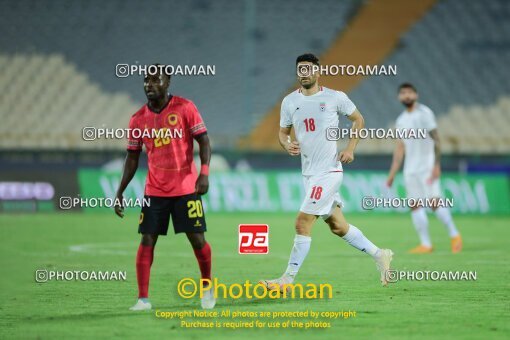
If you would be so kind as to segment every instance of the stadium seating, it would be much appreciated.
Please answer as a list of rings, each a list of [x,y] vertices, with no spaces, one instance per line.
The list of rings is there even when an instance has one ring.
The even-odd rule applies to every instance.
[[[176,6],[170,1],[160,1],[156,7],[144,2],[114,0],[110,1],[77,1],[71,6],[65,1],[42,2],[34,0],[0,1],[2,14],[0,42],[1,55],[0,82],[6,90],[1,94],[0,115],[8,124],[1,124],[0,147],[5,148],[22,145],[26,148],[118,148],[122,144],[109,142],[83,143],[79,133],[85,122],[95,126],[103,125],[125,127],[131,114],[144,102],[141,77],[115,78],[115,65],[120,63],[147,64],[157,62],[171,64],[207,64],[216,66],[216,76],[173,77],[172,92],[193,99],[204,116],[215,146],[226,147],[234,145],[237,138],[251,129],[259,118],[279,97],[282,91],[294,81],[294,57],[305,51],[323,52],[347,22],[348,17],[362,2],[358,0],[341,1],[323,0],[320,7],[307,0],[293,1],[290,7],[287,2],[273,0],[213,1],[196,0],[183,2]],[[35,132],[28,133],[28,127],[14,123],[21,112],[45,138],[36,138]],[[32,94],[37,97],[37,106],[31,105],[29,100],[19,104],[16,99]],[[335,18],[317,24],[316,18]],[[18,20],[25,17],[31,17],[20,25]],[[44,119],[32,120],[43,115]]]
[[[174,77],[171,91],[194,100],[205,118],[215,147],[233,147],[240,136],[246,135],[294,82],[293,62],[295,55],[308,50],[320,53],[325,51],[363,2],[358,0],[342,1],[324,0],[319,7],[307,0],[294,1],[292,7],[280,1],[190,1],[177,6],[162,1],[156,9],[141,3],[116,0],[77,2],[71,7],[65,1],[39,2],[34,0],[0,1],[3,19],[0,25],[4,34],[0,35],[0,84],[4,90],[0,93],[0,148],[91,149],[118,149],[123,147],[124,141],[83,142],[80,130],[85,126],[108,127],[126,127],[129,117],[144,101],[140,78],[115,78],[115,64],[122,63],[216,64],[216,76]],[[383,64],[398,64],[398,75],[394,77],[368,77],[349,94],[366,118],[369,127],[391,127],[402,108],[396,99],[396,88],[403,80],[415,83],[425,104],[432,108],[438,117],[444,150],[453,153],[501,153],[510,151],[507,135],[510,112],[509,102],[510,86],[505,73],[510,59],[510,22],[506,19],[510,13],[510,2],[503,0],[483,1],[444,0],[439,2],[403,36],[400,43]],[[392,151],[392,141],[364,141],[359,150],[366,153],[387,153]],[[315,18],[329,18],[335,12],[336,20],[324,20],[318,25],[308,16],[313,10]],[[166,14],[167,20],[150,20],[159,17],[161,12]],[[18,24],[20,17],[31,17],[22,25]]]
[[[418,87],[422,102],[432,108],[438,117],[439,130],[443,141],[443,148],[446,153],[499,153],[510,152],[510,142],[507,131],[510,127],[510,110],[509,101],[510,85],[503,70],[507,68],[510,57],[510,46],[507,41],[510,34],[510,24],[503,18],[510,13],[510,4],[502,0],[487,2],[480,0],[465,2],[454,0],[440,2],[402,38],[400,46],[384,63],[398,65],[398,76],[394,78],[380,77],[369,77],[357,88],[350,95],[367,118],[370,126],[391,126],[398,115],[403,109],[396,99],[396,89],[401,82],[411,81]],[[386,152],[389,148],[386,141],[367,142],[364,152]],[[483,21],[482,25],[472,23]]]
[[[35,56],[17,56],[0,58],[0,69],[6,70],[0,78],[0,86],[6,90],[0,94],[2,118],[0,126],[0,143],[3,148],[32,148],[71,149],[89,148],[96,149],[122,147],[126,141],[118,140],[105,140],[97,142],[86,142],[82,140],[82,129],[87,126],[104,127],[118,127],[118,122],[126,121],[126,112],[135,112],[139,106],[130,99],[128,95],[119,93],[104,94],[97,85],[92,84],[86,75],[80,72],[71,64],[67,63],[61,55]]]
[[[510,13],[510,2],[503,0],[486,1],[482,0],[465,1],[457,0],[445,0],[437,3],[401,40],[400,44],[383,64],[398,64],[398,75],[394,77],[371,77],[362,82],[360,86],[349,94],[366,116],[371,127],[389,126],[403,109],[396,99],[397,86],[402,82],[409,81],[415,84],[419,91],[422,101],[432,109],[439,116],[452,113],[457,105],[467,108],[473,106],[493,106],[499,98],[510,95],[510,83],[507,78],[508,59],[510,61],[510,44],[508,40],[510,33],[510,23],[506,19]],[[459,120],[455,125],[460,126],[472,123]]]

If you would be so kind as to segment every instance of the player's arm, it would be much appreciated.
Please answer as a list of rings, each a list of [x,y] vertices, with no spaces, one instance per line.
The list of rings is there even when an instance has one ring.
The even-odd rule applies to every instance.
[[[207,193],[209,185],[208,177],[209,173],[209,165],[211,157],[211,148],[209,139],[207,133],[203,133],[195,137],[195,139],[198,143],[199,147],[199,153],[201,164],[201,169],[200,174],[197,180],[195,189],[198,194],[202,195]]]
[[[119,185],[116,195],[117,200],[122,203],[123,199],[123,193],[126,188],[134,176],[137,170],[139,162],[139,159],[141,151],[139,150],[128,150],[124,164],[122,178]],[[116,205],[115,208],[115,212],[121,219],[124,215],[124,208],[121,204],[120,206]]]
[[[391,187],[395,177],[398,172],[399,171],[403,161],[405,153],[405,145],[403,141],[399,139],[398,138],[393,154],[392,164],[391,165],[387,181],[386,186]]]
[[[349,120],[353,123],[351,129],[354,132],[350,134],[352,137],[349,141],[347,146],[344,150],[340,152],[337,159],[343,163],[351,163],[354,159],[354,151],[359,141],[358,137],[361,129],[365,127],[364,119],[361,113],[356,109],[353,113],[347,116]]]
[[[434,165],[432,173],[429,182],[431,182],[439,178],[441,173],[440,165],[441,151],[439,135],[437,129],[433,129],[429,131],[429,134],[432,139],[434,143]]]
[[[284,149],[292,156],[296,156],[300,154],[300,150],[299,143],[296,141],[291,141],[291,131],[292,127],[280,127],[279,134],[279,142],[283,149]]]

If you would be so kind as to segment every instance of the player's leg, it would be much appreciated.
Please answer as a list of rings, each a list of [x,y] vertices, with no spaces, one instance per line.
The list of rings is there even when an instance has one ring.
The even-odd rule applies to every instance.
[[[412,206],[411,209],[411,215],[413,224],[418,235],[420,240],[420,244],[416,247],[409,250],[409,253],[421,254],[422,253],[429,253],[433,251],[432,243],[430,237],[429,230],[429,226],[427,214],[425,208],[420,206]]]
[[[313,198],[312,191],[315,195],[317,185],[316,182],[318,176],[303,176],[303,182],[305,190],[305,197],[295,221],[295,228],[296,234],[294,238],[294,242],[289,259],[287,267],[283,275],[279,278],[271,280],[262,280],[259,282],[263,284],[269,289],[278,289],[283,290],[283,285],[288,284],[293,282],[310,249],[311,243],[311,230],[313,225],[317,218],[317,214],[315,212],[316,207],[314,203],[318,202]]]
[[[342,172],[333,172],[312,176],[304,176],[303,179],[305,190],[305,196],[295,223],[296,235],[286,271],[279,279],[273,280],[262,280],[261,283],[272,289],[268,286],[279,286],[281,290],[282,285],[288,283],[292,283],[296,276],[309,251],[311,243],[311,229],[318,216],[328,213],[333,205],[334,201],[337,196],[343,176]]]
[[[211,247],[204,237],[207,230],[205,216],[200,195],[194,194],[181,196],[174,199],[174,204],[171,210],[172,220],[175,233],[185,233],[193,249],[200,271],[202,279],[211,280],[212,256],[212,252]],[[210,289],[206,290],[201,298],[201,306],[205,309],[210,309],[214,307],[216,302],[213,294],[214,290],[211,286]]]
[[[212,254],[210,244],[205,240],[204,232],[187,232],[186,234],[189,241],[192,247],[200,269],[202,279],[212,280],[211,279]]]
[[[138,290],[138,302],[129,309],[134,311],[143,310],[148,310],[152,308],[149,298],[149,284],[152,264],[154,257],[154,251],[159,235],[166,235],[168,228],[170,210],[169,209],[169,203],[167,198],[154,197],[150,197],[151,206],[143,206],[140,216],[138,232],[142,234],[141,241],[137,252],[136,261],[136,266]]]
[[[199,266],[200,271],[202,280],[211,280],[212,254],[211,248],[209,244],[205,239],[204,232],[187,232],[186,234],[190,243],[192,247]],[[206,290],[201,298],[201,305],[203,309],[211,309],[215,307],[216,300],[214,296],[214,289],[211,285],[208,290]],[[209,283],[204,281],[204,287],[208,287]]]
[[[151,309],[151,305],[148,298],[149,297],[148,293],[151,267],[153,262],[154,250],[158,237],[158,235],[152,234],[143,234],[141,240],[137,253],[136,260],[136,269],[138,289],[138,301],[134,306],[129,309],[134,310],[142,310]]]
[[[432,209],[436,212],[435,213],[436,217],[440,220],[447,230],[449,234],[451,241],[451,251],[454,253],[459,253],[462,249],[463,244],[461,235],[457,229],[452,217],[451,213],[449,208],[441,206],[435,203]]]
[[[393,254],[392,250],[386,249],[380,249],[374,244],[356,227],[348,223],[345,218],[339,205],[335,205],[329,216],[325,216],[325,221],[335,235],[339,236],[352,246],[357,249],[370,255],[376,262],[377,267],[381,275],[381,283],[386,286],[387,283],[386,274],[389,269]]]
[[[408,251],[411,253],[430,253],[433,249],[429,231],[429,226],[427,214],[425,208],[419,205],[410,207],[413,225],[420,239],[420,245]],[[404,175],[407,197],[410,198],[422,198],[426,197],[426,193],[422,176],[416,175]]]
[[[462,239],[460,234],[456,227],[454,222],[449,208],[440,205],[440,201],[441,193],[440,187],[439,180],[436,180],[432,183],[428,183],[427,190],[427,197],[432,198],[433,203],[431,208],[435,213],[436,217],[440,220],[447,230],[448,233],[451,240],[451,251],[454,253],[459,253],[462,249]]]
[[[287,278],[290,283],[293,282],[310,249],[311,243],[311,230],[314,223],[317,218],[316,216],[301,212],[299,212],[295,222],[296,236],[295,234],[294,242],[289,259],[287,268],[283,276]]]
[[[311,243],[311,230],[313,225],[317,218],[317,216],[300,211],[295,221],[295,226],[296,234],[294,239],[294,243],[292,248],[287,267],[283,275],[279,278],[271,280],[261,280],[260,283],[264,285],[269,289],[278,289],[282,290],[284,284],[289,284],[293,282],[310,249]]]
[[[339,206],[336,206],[333,210],[330,216],[325,219],[325,221],[328,225],[333,234],[339,236],[352,246],[357,249],[368,254],[373,257],[375,256],[379,248],[366,238],[362,232],[356,227],[347,223],[347,222]]]

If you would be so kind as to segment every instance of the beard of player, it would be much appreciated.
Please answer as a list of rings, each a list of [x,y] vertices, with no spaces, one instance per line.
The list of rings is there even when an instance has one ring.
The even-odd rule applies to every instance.
[[[306,78],[300,79],[300,83],[303,88],[307,89],[307,90],[312,88],[316,85],[317,81],[317,77],[308,77],[310,78]]]
[[[315,82],[311,83],[302,84],[302,85],[305,89],[309,89],[313,87],[315,84]]]
[[[415,102],[415,100],[413,99],[405,99],[401,101],[402,105],[403,105],[407,108],[409,108],[413,107],[413,106]]]

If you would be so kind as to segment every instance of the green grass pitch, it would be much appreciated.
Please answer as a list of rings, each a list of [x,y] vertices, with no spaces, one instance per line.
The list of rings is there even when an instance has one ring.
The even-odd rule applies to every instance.
[[[477,281],[415,281],[399,282],[387,288],[381,288],[373,260],[329,232],[326,225],[319,220],[314,227],[312,248],[296,282],[330,283],[334,287],[333,298],[328,300],[278,300],[220,299],[215,310],[268,311],[310,310],[319,311],[356,311],[356,318],[333,320],[329,329],[182,329],[179,321],[156,318],[154,312],[133,313],[127,310],[135,301],[137,292],[134,262],[139,237],[136,232],[138,215],[129,213],[122,221],[112,214],[63,213],[31,215],[0,215],[1,254],[0,338],[108,338],[237,339],[250,335],[292,339],[387,338],[510,338],[509,307],[510,258],[508,248],[510,218],[506,216],[454,216],[464,238],[465,248],[461,254],[451,255],[446,232],[433,215],[429,215],[431,232],[436,251],[429,255],[410,255],[405,252],[418,243],[409,215],[347,215],[349,222],[357,226],[378,246],[391,248],[395,251],[394,268],[404,270],[457,270],[477,271]],[[240,283],[279,276],[285,268],[293,237],[293,214],[209,214],[207,238],[213,249],[213,274],[224,283]],[[176,294],[177,280],[184,277],[198,277],[198,267],[185,235],[170,235],[159,239],[152,271],[150,294],[154,308],[167,311],[199,309],[199,299],[184,300]],[[95,282],[83,281],[35,283],[34,270],[46,268],[60,270],[127,270],[127,281]],[[237,250],[237,227],[239,223],[266,223],[270,225],[270,255],[238,255]]]

